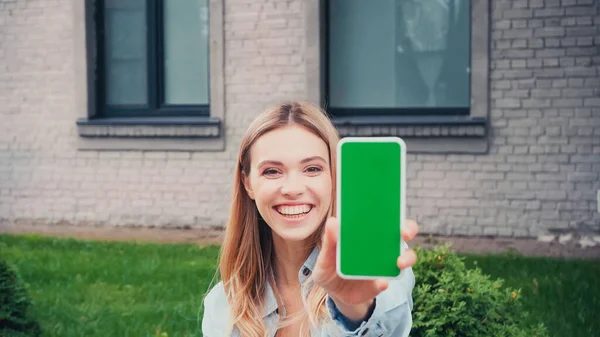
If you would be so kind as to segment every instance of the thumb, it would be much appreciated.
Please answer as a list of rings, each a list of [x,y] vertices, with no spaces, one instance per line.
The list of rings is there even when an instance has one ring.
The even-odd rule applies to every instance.
[[[323,248],[322,248],[324,255],[330,258],[335,257],[339,232],[339,221],[333,217],[328,219],[325,225],[325,229],[323,237]]]

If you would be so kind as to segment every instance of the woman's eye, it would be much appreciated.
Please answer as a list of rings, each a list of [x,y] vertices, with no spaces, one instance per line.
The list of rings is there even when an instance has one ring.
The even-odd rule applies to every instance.
[[[307,170],[310,173],[314,173],[323,171],[322,170],[322,168],[318,166],[310,166],[312,167],[308,167]]]
[[[263,171],[263,175],[274,175],[278,173],[278,171],[274,169],[267,169]]]

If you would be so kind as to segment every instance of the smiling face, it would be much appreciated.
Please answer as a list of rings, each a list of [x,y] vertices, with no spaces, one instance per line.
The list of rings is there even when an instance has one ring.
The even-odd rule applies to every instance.
[[[266,133],[257,139],[250,149],[250,172],[244,179],[244,185],[248,194],[255,202],[261,216],[272,230],[273,234],[286,241],[304,241],[317,230],[328,213],[332,194],[332,182],[329,159],[329,153],[326,143],[319,137],[305,128],[297,125],[290,125]]]

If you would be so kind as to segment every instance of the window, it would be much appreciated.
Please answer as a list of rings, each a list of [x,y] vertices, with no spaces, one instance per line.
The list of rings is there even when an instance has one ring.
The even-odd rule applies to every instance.
[[[225,118],[224,76],[224,10],[222,1],[196,0],[82,0],[73,2],[75,54],[76,110],[82,113],[76,120],[79,150],[208,151],[223,151],[225,147],[225,134],[222,129]]]
[[[97,118],[142,117],[209,116],[209,12],[207,0],[168,1],[160,0],[97,0],[95,13],[96,17],[97,75]]]
[[[330,114],[341,136],[400,136],[407,142],[407,151],[415,153],[456,153],[487,154],[489,149],[489,100],[490,0],[309,0],[306,7],[307,19],[316,25],[307,25],[307,93],[310,98],[319,101]]]
[[[420,115],[425,114],[448,115],[468,115],[470,98],[470,0],[383,0],[375,1],[353,0],[329,0],[327,9],[328,31],[327,57],[328,63],[326,78],[327,102],[330,112],[336,116],[359,115]]]

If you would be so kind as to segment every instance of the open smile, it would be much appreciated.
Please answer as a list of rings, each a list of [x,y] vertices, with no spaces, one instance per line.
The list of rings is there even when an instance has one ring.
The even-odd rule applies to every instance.
[[[303,217],[310,213],[314,207],[314,205],[308,204],[299,204],[295,205],[278,205],[273,207],[275,211],[276,211],[281,215],[287,218],[292,219],[298,219]]]

